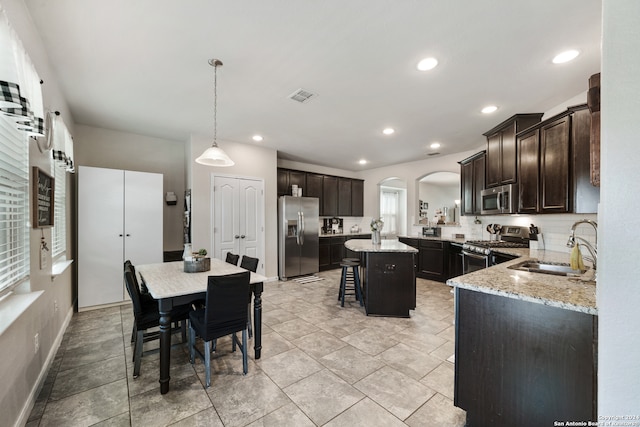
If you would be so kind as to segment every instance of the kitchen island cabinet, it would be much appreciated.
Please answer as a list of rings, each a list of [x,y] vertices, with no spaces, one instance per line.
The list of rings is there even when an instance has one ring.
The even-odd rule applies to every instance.
[[[587,422],[597,420],[596,390],[597,312],[595,308],[595,287],[594,283],[571,280],[565,277],[507,269],[509,265],[520,262],[516,260],[451,279],[447,283],[455,287],[455,357],[454,404],[467,412],[467,426],[554,426],[554,422],[577,421]],[[566,260],[567,254],[555,255],[546,251],[537,251],[538,259],[551,262]]]
[[[414,259],[418,250],[395,240],[382,240],[380,244],[373,245],[370,240],[351,239],[344,243],[347,249],[360,254],[363,261],[361,265],[363,273],[361,278],[365,308],[367,315],[402,317],[409,317],[409,311],[416,308],[416,283],[415,278]]]

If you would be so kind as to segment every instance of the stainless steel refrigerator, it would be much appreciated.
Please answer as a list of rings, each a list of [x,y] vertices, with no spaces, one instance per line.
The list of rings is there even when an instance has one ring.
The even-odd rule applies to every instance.
[[[279,238],[278,243],[279,275],[282,280],[297,276],[315,273],[319,271],[319,199],[308,197],[280,196],[278,202],[278,228]]]

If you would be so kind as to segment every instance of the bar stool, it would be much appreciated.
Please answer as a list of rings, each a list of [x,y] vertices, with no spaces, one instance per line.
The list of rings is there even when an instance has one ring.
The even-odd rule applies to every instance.
[[[360,278],[358,269],[360,265],[359,259],[356,261],[347,261],[343,259],[341,263],[342,271],[339,294],[337,299],[341,301],[341,306],[344,307],[344,301],[345,295],[354,295],[360,303],[360,306],[363,306],[363,299]],[[353,291],[348,293],[347,291]]]

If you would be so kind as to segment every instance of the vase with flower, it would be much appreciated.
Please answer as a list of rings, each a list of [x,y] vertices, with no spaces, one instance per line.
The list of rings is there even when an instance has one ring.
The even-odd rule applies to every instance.
[[[381,240],[380,233],[384,225],[384,223],[381,218],[376,218],[378,219],[372,219],[370,224],[370,228],[372,233],[372,242],[375,246],[376,245],[381,243]]]

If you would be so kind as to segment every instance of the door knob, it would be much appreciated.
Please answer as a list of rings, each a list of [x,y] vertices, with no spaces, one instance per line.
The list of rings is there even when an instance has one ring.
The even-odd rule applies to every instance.
[[[239,236],[243,239],[245,238],[245,235],[243,235]]]
[[[237,239],[241,236],[238,235],[235,235],[234,238]]]

